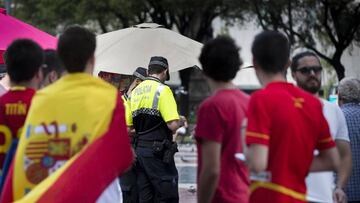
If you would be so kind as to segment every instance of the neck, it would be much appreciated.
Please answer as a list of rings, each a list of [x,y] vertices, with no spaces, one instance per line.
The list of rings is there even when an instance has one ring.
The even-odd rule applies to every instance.
[[[282,73],[278,73],[274,74],[264,73],[262,77],[262,78],[261,82],[263,86],[267,86],[269,83],[276,82],[285,82],[287,81],[283,74]]]
[[[156,78],[161,81],[162,81],[161,78],[161,74],[151,74],[148,76]]]
[[[136,82],[134,81],[130,86],[127,91],[126,93],[129,97],[130,96],[132,91],[136,86]]]
[[[211,79],[208,79],[208,83],[210,87],[211,91],[213,94],[220,90],[227,89],[236,89],[236,87],[231,81],[225,82],[215,81]]]
[[[84,71],[84,73],[87,73],[91,75],[93,74],[94,68],[93,66],[87,65]]]
[[[33,81],[25,82],[14,82],[10,81],[10,87],[20,86],[28,88],[31,88],[37,90],[39,87],[39,85]]]

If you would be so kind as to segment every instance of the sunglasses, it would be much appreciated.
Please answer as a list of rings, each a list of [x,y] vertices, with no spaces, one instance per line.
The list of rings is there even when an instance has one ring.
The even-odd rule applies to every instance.
[[[321,73],[322,69],[322,67],[320,66],[308,66],[310,67],[305,66],[305,67],[300,68],[296,70],[305,75],[310,75],[311,72],[315,72],[313,73],[317,74]]]

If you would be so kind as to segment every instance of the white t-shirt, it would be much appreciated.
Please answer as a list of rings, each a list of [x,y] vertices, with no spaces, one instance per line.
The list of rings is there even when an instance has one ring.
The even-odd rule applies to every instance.
[[[103,192],[97,200],[96,203],[121,203],[123,202],[121,189],[120,187],[120,183],[117,177]]]
[[[307,199],[308,201],[328,203],[333,202],[332,196],[332,192],[335,186],[334,181],[334,172],[317,172],[315,173],[310,173],[306,179],[307,191]],[[328,123],[330,130],[331,135],[334,140],[342,140],[350,142],[348,134],[348,131],[345,118],[343,113],[339,107],[335,103],[331,103],[325,100],[321,99],[323,106],[323,113]]]

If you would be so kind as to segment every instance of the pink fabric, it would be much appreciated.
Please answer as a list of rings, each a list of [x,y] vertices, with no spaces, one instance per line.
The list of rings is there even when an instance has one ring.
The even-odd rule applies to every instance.
[[[3,58],[4,50],[0,50],[0,64],[4,64],[5,63]],[[0,15],[1,15],[1,14],[0,13]],[[1,28],[0,27],[0,29],[1,29]],[[0,39],[0,41],[1,41],[1,40]]]
[[[6,10],[0,7],[0,50],[6,50],[9,45],[15,40],[21,38],[26,38],[31,39],[38,43],[42,48],[46,49],[50,48],[52,49],[56,49],[57,43],[57,38],[54,37],[36,28],[17,19],[6,14]],[[2,56],[2,52],[0,62],[3,63]]]

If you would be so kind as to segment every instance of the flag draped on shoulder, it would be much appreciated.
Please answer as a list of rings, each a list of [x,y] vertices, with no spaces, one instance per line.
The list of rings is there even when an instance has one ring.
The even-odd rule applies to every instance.
[[[126,128],[124,114],[124,106],[120,96],[115,88],[101,80],[82,73],[66,75],[56,83],[38,92],[34,98],[20,140],[17,152],[1,198],[1,202],[95,202],[110,183],[125,170],[130,167],[133,157]]]

